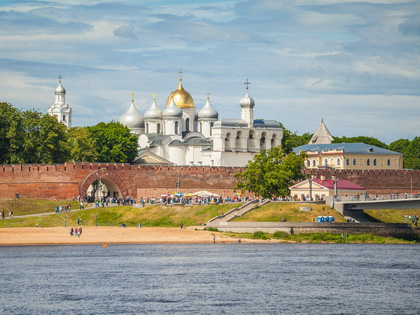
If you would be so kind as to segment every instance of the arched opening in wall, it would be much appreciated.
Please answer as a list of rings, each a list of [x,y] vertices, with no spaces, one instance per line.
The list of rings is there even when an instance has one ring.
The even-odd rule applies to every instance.
[[[232,137],[230,132],[229,131],[226,135],[225,140],[225,151],[232,151],[231,140]]]
[[[200,122],[199,125],[199,132],[202,133],[202,122]]]
[[[316,160],[313,160],[312,165],[314,168],[316,165]]]
[[[108,197],[113,198],[117,198],[121,197],[121,192],[116,183],[109,179],[105,178],[101,178],[96,180],[91,184],[87,190],[87,196],[92,200],[103,200],[103,199]]]
[[[157,133],[160,133],[161,132],[160,128],[161,130],[161,126],[159,122],[157,125]]]
[[[271,148],[278,147],[276,146],[280,145],[279,140],[279,138],[277,134],[273,134],[271,141]]]
[[[177,121],[175,121],[175,134],[176,134],[180,133],[178,132],[179,126],[179,122]]]
[[[190,131],[190,119],[188,118],[186,118],[186,131]]]
[[[242,131],[238,131],[235,139],[235,148],[238,152],[239,151],[242,149]]]
[[[267,135],[266,132],[263,132],[260,139],[260,149],[265,150],[267,150],[266,139]]]
[[[251,152],[255,152],[257,150],[256,147],[256,142],[255,144],[256,138],[256,134],[255,130],[250,130],[249,135],[247,142],[247,151]]]
[[[122,197],[129,196],[129,192],[127,186],[117,173],[110,170],[105,169],[101,169],[90,173],[81,184],[79,190],[82,197],[96,198],[105,197],[117,198]],[[136,192],[132,192],[130,196],[136,198]]]

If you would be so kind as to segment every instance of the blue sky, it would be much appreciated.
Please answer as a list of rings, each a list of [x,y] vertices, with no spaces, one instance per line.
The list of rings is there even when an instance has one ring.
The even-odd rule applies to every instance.
[[[402,138],[412,139],[420,134],[420,1],[387,0],[357,1],[330,0],[190,1],[92,1],[78,0],[56,1],[1,1],[0,7],[0,101],[6,101],[21,109],[35,108],[45,113],[53,100],[58,75],[62,75],[68,103],[73,107],[73,125],[85,126],[118,119],[128,107],[134,90],[136,107],[143,112],[152,104],[152,94],[156,92],[158,107],[163,108],[170,93],[178,84],[178,70],[182,67],[184,88],[192,95],[198,110],[205,104],[206,93],[210,93],[211,102],[222,118],[240,118],[239,101],[245,93],[244,81],[248,78],[251,83],[249,92],[256,102],[254,117],[279,120],[288,129],[299,133],[314,132],[322,118],[334,136],[373,136],[387,143]]]

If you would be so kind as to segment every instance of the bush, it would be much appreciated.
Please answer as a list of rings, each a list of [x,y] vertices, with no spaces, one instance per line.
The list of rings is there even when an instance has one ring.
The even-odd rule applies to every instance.
[[[215,232],[219,232],[220,231],[216,228],[212,227],[207,227],[206,230],[209,231]]]
[[[291,236],[287,233],[283,231],[276,231],[273,235],[273,237],[282,239],[286,239],[290,237]]]
[[[264,235],[265,237],[265,233],[261,231],[257,231],[255,232],[254,232],[252,237],[256,239],[261,239]]]

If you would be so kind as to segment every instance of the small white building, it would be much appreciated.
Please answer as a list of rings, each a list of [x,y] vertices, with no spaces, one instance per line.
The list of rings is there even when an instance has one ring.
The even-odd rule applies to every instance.
[[[209,96],[203,107],[197,112],[193,98],[183,87],[180,77],[178,88],[169,95],[165,107],[162,111],[158,106],[154,97],[150,108],[143,115],[136,109],[133,99],[129,110],[121,116],[120,122],[129,127],[131,131],[139,136],[139,155],[133,164],[193,165],[204,166],[232,166],[243,167],[261,150],[268,150],[281,144],[283,132],[278,122],[271,120],[254,120],[254,113],[255,101],[249,95],[247,81],[246,93],[239,103],[241,110],[240,119],[219,119],[218,113],[211,103]]]
[[[69,104],[66,103],[65,99],[66,91],[61,84],[62,76],[58,76],[59,84],[55,90],[55,102],[49,107],[48,111],[48,115],[53,116],[60,122],[67,126],[67,128],[71,128],[72,118],[72,109]]]

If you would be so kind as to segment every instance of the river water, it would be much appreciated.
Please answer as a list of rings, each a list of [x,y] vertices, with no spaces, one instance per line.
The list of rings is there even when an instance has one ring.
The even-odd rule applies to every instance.
[[[7,314],[238,314],[420,314],[420,246],[414,245],[301,244],[210,244],[188,245],[110,245],[107,249],[97,245],[0,247],[0,314]]]

